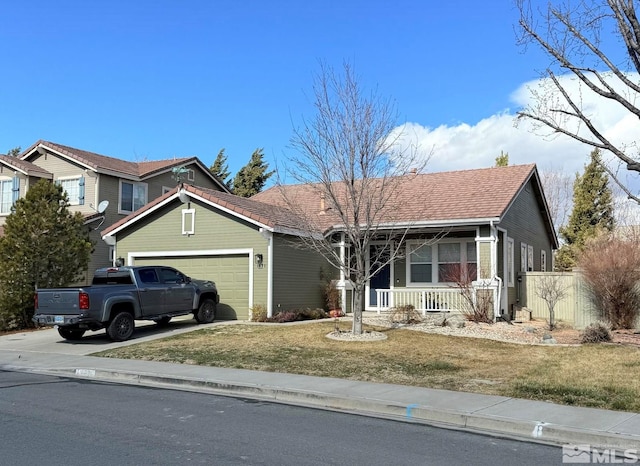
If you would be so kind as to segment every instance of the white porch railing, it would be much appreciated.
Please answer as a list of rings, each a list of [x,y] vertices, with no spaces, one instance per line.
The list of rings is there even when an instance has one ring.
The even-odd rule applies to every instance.
[[[411,288],[389,289],[376,289],[377,305],[370,306],[379,314],[384,311],[387,311],[395,307],[406,305],[412,305],[418,311],[424,315],[434,312],[448,312],[455,313],[466,312],[470,310],[470,306],[467,300],[461,293],[459,289],[450,287],[445,287],[441,288],[429,288],[415,289]],[[497,303],[497,288],[493,287],[484,287],[493,292],[493,302]]]

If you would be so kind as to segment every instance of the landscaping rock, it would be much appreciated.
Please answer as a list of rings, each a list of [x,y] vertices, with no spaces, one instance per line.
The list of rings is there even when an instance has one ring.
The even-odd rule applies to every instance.
[[[536,329],[535,328],[530,326],[527,326],[523,328],[526,333],[536,333]]]
[[[545,344],[557,344],[557,342],[553,337],[552,335],[548,334],[544,334],[542,338],[542,343]]]

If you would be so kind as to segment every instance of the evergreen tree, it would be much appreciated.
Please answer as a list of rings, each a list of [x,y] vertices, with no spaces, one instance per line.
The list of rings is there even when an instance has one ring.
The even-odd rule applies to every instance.
[[[565,243],[558,251],[556,257],[556,268],[560,270],[571,270],[576,264],[578,256],[584,248],[587,241],[604,232],[612,231],[615,225],[613,203],[613,195],[609,185],[609,179],[601,163],[601,156],[599,150],[595,148],[590,155],[590,163],[586,166],[582,176],[577,174],[574,184],[573,207],[567,225],[560,228],[560,234]]]
[[[86,271],[93,246],[83,216],[79,212],[73,213],[68,210],[68,198],[62,187],[47,180],[41,180],[29,189],[25,197],[17,200],[4,226],[4,234],[0,240],[0,328],[22,328],[32,325],[30,319],[33,313],[33,294],[35,288],[67,286],[81,278],[82,272]]]
[[[264,155],[262,147],[254,151],[248,164],[241,168],[234,178],[233,185],[234,194],[243,197],[249,197],[258,193],[262,190],[268,179],[273,175],[274,171],[267,171],[269,165],[263,160]]]
[[[509,164],[509,157],[508,153],[504,153],[502,150],[500,156],[496,157],[495,162],[496,160],[496,167],[501,167],[510,165]]]
[[[224,147],[219,152],[214,162],[209,169],[212,174],[218,178],[230,189],[232,188],[231,181],[233,181],[229,179],[230,173],[228,170],[227,159]]]
[[[8,157],[9,156],[17,157],[21,152],[22,151],[20,146],[17,146],[17,147],[10,149],[7,153]]]

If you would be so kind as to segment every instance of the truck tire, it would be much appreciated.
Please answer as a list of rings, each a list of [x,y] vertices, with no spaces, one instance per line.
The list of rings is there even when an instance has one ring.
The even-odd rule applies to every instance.
[[[107,335],[114,341],[124,341],[129,339],[133,334],[135,326],[134,317],[128,312],[124,311],[116,314],[110,322],[106,330]]]
[[[58,332],[61,337],[67,340],[80,340],[83,336],[85,334],[85,330],[78,329],[74,329],[59,327]]]
[[[210,323],[215,320],[216,304],[214,300],[207,298],[201,302],[197,312],[195,314],[195,318],[197,322],[201,324],[206,323]]]

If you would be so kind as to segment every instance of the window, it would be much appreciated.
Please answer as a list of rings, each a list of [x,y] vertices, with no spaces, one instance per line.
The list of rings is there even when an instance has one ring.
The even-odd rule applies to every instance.
[[[410,269],[410,282],[417,283],[432,282],[432,248],[428,245],[417,245],[409,245],[410,251],[409,257]]]
[[[193,235],[195,232],[195,209],[182,209],[182,235]]]
[[[127,212],[129,213],[139,209],[147,203],[147,184],[122,181],[120,183],[120,212]]]
[[[187,172],[187,180],[192,182],[195,181],[195,174],[194,170],[190,169],[188,169]]]
[[[160,274],[164,283],[173,284],[186,283],[185,277],[183,274],[174,269],[168,268],[160,268]]]
[[[513,238],[508,237],[507,240],[507,286],[511,287],[515,286],[514,261],[514,242]]]
[[[545,250],[541,250],[541,271],[545,272],[547,271],[546,256],[546,252]]]
[[[84,177],[75,177],[71,178],[65,178],[59,179],[55,182],[60,185],[66,193],[68,197],[70,205],[84,205],[85,189],[85,182]]]
[[[527,270],[527,251],[528,251],[526,243],[521,243],[521,272],[526,272]]]
[[[409,284],[436,283],[466,281],[472,281],[477,279],[477,249],[475,240],[463,241],[446,241],[431,245],[419,244],[408,244],[409,251],[407,265],[408,280]]]
[[[159,280],[156,271],[153,269],[141,269],[139,272],[140,281],[143,283],[159,283]]]
[[[0,214],[10,214],[13,205],[19,196],[19,190],[20,180],[17,176],[12,179],[8,179],[0,180]]]
[[[532,245],[528,245],[527,266],[527,270],[530,271],[534,271],[534,249]]]

